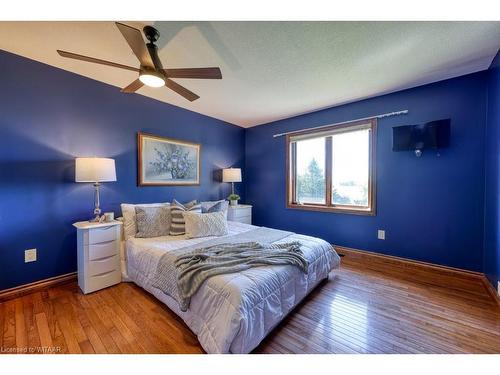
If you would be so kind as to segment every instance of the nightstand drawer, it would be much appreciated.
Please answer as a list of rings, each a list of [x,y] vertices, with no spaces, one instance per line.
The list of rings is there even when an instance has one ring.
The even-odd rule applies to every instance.
[[[108,242],[117,238],[117,227],[113,225],[113,226],[106,227],[100,228],[96,228],[89,231],[88,236],[88,243],[91,244],[95,244],[99,243]]]
[[[85,293],[89,293],[106,287],[114,285],[121,282],[121,273],[118,271],[113,271],[108,273],[95,276],[90,276],[87,281]]]
[[[117,255],[115,255],[110,257],[102,259],[90,261],[88,263],[89,275],[92,276],[103,274],[115,270],[119,270],[119,260]]]
[[[246,216],[244,217],[240,217],[236,219],[238,220],[232,220],[235,221],[246,224],[252,224],[252,217],[250,216]]]
[[[229,217],[234,218],[239,218],[244,217],[251,216],[251,208],[244,207],[246,208],[230,208],[228,212],[228,219]]]
[[[113,255],[117,255],[118,251],[117,240],[101,243],[88,245],[89,249],[89,260],[95,260],[109,257]]]

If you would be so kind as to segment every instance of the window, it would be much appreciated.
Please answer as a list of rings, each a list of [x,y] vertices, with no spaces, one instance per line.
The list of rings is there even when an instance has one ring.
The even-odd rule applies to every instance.
[[[313,130],[294,133],[287,135],[288,164],[287,169],[287,207],[294,208],[371,215],[375,214],[374,168],[376,129],[376,119],[350,123]]]

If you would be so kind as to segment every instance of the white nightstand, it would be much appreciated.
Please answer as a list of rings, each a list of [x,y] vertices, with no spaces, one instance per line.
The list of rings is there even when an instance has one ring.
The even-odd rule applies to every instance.
[[[229,206],[228,211],[228,220],[231,221],[242,222],[240,223],[251,224],[252,222],[252,206],[250,205],[238,204],[240,205],[233,206]]]
[[[78,222],[73,224],[77,229],[78,259],[78,285],[84,294],[90,293],[116,284],[121,282],[120,255],[120,236],[122,223],[118,221],[99,223],[86,222]]]

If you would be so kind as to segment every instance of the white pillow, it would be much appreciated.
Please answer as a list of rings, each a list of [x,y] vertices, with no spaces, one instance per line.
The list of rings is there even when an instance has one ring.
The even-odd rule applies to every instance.
[[[170,206],[170,203],[166,203],[161,203],[139,204],[130,204],[122,203],[121,207],[123,219],[123,225],[124,241],[131,237],[135,237],[137,232],[135,212],[135,206],[151,207]]]
[[[222,236],[228,234],[228,228],[226,214],[225,212],[203,213],[188,212],[182,212],[185,222],[186,237],[193,238],[215,236]]]

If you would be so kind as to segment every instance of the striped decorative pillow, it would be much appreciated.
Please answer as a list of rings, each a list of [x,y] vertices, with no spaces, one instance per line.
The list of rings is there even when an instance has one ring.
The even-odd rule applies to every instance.
[[[185,204],[181,204],[174,199],[172,203],[170,211],[171,219],[170,230],[169,232],[171,236],[181,235],[185,235],[185,220],[183,216],[183,212],[190,212],[201,213],[201,205],[195,200]]]

